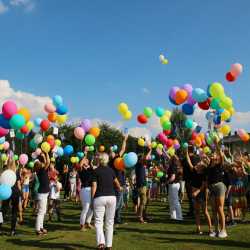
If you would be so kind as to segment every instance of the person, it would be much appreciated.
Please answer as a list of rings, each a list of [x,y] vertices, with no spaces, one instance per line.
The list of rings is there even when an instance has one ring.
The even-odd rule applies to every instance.
[[[67,164],[64,164],[63,167],[62,179],[62,183],[64,191],[64,201],[68,200],[69,198],[70,191],[69,176],[69,168]]]
[[[227,234],[225,222],[224,205],[225,199],[226,187],[224,183],[223,184],[224,176],[224,167],[223,169],[224,161],[224,155],[218,143],[218,138],[215,138],[214,142],[216,147],[216,148],[215,152],[213,152],[210,158],[211,158],[210,165],[206,168],[206,172],[207,182],[210,193],[210,197],[211,201],[213,218],[213,222],[216,228],[216,234],[214,231],[214,236],[218,235],[219,238],[225,238],[228,236]],[[219,217],[219,222],[218,219],[218,215]],[[220,223],[220,228],[219,226]]]
[[[36,234],[39,235],[46,235],[47,231],[44,227],[44,219],[46,212],[47,208],[47,204],[49,192],[50,190],[49,185],[48,168],[50,164],[50,158],[48,154],[49,153],[42,153],[37,159],[34,166],[36,171],[39,182],[38,195],[38,211],[36,221]]]
[[[170,162],[170,163],[167,174],[168,176],[168,180],[167,178],[168,184],[168,196],[170,212],[170,218],[176,220],[180,221],[183,220],[182,211],[181,205],[179,199],[179,193],[180,185],[179,181],[178,164],[180,165],[181,164],[179,158],[175,155],[171,157]]]
[[[108,166],[109,160],[109,156],[105,153],[101,153],[99,157],[100,157],[100,164],[98,168],[94,170],[93,175],[92,185],[91,192],[91,196],[93,200],[94,214],[95,218],[96,238],[98,249],[105,249],[112,250],[113,235],[113,231],[114,219],[116,208],[116,204],[115,187],[120,191],[122,191],[122,187],[120,185],[112,168]],[[104,234],[103,228],[104,220],[104,215],[105,217],[105,237]]]
[[[72,201],[76,199],[76,195],[77,181],[77,172],[74,166],[73,168],[69,175],[70,191],[70,198]]]
[[[82,206],[82,209],[80,217],[80,231],[85,231],[88,229],[92,229],[91,221],[93,216],[93,211],[91,207],[91,188],[93,175],[93,171],[92,167],[89,163],[89,159],[85,156],[80,162],[80,169],[78,173],[81,184],[80,198]]]
[[[32,212],[33,216],[37,215],[38,209],[38,190],[40,185],[39,180],[35,171],[33,173],[32,179],[31,192],[32,206],[33,210]]]
[[[126,210],[128,209],[128,205],[130,194],[130,183],[128,178],[126,178],[126,183],[124,191],[123,200],[124,198],[124,206]]]
[[[26,166],[24,166],[20,169],[22,169],[21,173],[22,187],[22,207],[24,211],[27,207],[29,200],[29,191],[30,191],[29,189],[31,173],[30,169],[26,168]]]

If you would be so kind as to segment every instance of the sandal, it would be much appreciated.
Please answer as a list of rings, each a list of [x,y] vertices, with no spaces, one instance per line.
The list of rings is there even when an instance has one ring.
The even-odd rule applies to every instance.
[[[41,232],[44,234],[42,235],[47,235],[48,231],[45,229],[41,229]]]

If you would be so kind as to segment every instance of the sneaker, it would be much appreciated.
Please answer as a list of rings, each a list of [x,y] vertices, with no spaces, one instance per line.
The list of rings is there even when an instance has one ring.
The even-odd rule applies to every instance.
[[[16,232],[15,231],[11,231],[10,236],[16,236]]]
[[[224,229],[223,231],[220,231],[218,235],[219,238],[224,238],[228,237],[227,233]]]
[[[216,237],[216,233],[213,231],[211,232],[209,232],[209,237]]]

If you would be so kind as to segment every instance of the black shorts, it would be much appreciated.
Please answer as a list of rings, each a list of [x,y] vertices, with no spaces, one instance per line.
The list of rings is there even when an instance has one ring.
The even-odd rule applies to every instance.
[[[228,207],[232,206],[233,202],[232,194],[231,193],[227,196],[229,197],[225,200],[225,205]]]

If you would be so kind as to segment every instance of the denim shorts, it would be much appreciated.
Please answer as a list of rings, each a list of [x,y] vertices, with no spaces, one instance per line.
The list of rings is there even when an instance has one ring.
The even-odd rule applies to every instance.
[[[29,192],[29,185],[23,185],[22,189],[23,193],[25,193]]]

